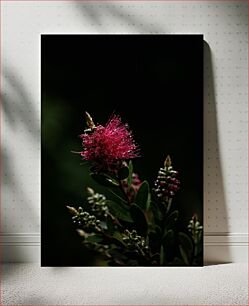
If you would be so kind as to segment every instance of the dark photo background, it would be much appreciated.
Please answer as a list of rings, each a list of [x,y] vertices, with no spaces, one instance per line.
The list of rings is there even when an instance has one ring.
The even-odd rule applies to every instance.
[[[166,155],[170,154],[175,169],[180,171],[181,188],[173,203],[179,208],[180,216],[179,228],[186,228],[188,221],[195,212],[202,223],[203,217],[203,35],[41,35],[41,55],[42,123],[42,201],[41,205],[42,215],[42,241],[41,262],[42,266],[90,266],[95,259],[92,253],[83,247],[65,205],[79,205],[84,202],[86,186],[92,186],[101,191],[89,177],[87,168],[82,163],[81,157],[70,151],[80,151],[82,147],[78,135],[82,133],[85,127],[84,110],[88,111],[97,123],[105,123],[113,112],[120,115],[124,123],[128,123],[141,150],[141,158],[134,160],[135,172],[152,184],[157,175],[158,169],[163,165]]]

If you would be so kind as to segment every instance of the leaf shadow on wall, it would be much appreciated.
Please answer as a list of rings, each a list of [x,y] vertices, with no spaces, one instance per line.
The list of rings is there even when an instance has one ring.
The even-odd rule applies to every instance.
[[[3,235],[11,233],[13,234],[23,232],[37,232],[37,228],[39,223],[39,211],[35,211],[32,194],[29,192],[34,190],[25,179],[29,179],[25,170],[31,167],[27,154],[28,147],[24,150],[23,145],[28,144],[29,148],[36,148],[39,144],[40,136],[38,115],[34,107],[34,101],[30,98],[26,88],[22,82],[22,79],[15,70],[8,66],[3,69],[2,74],[2,78],[3,84],[1,96],[2,106],[2,113],[4,132],[9,134],[4,135],[10,137],[15,134],[20,140],[20,143],[15,144],[15,150],[13,144],[13,139],[11,146],[7,141],[3,144],[1,149],[2,157],[3,194],[5,203],[2,205],[2,209],[7,208],[3,220],[1,228]],[[10,255],[25,260],[25,255],[20,246],[17,253]],[[21,168],[24,171],[16,173],[15,167]],[[36,177],[36,171],[32,170],[32,174]],[[8,256],[5,250],[3,245],[3,253]],[[25,153],[26,159],[21,158]],[[30,157],[34,156],[31,151]],[[12,202],[8,203],[10,198]],[[14,158],[18,155],[18,159]]]
[[[122,7],[123,8],[117,8],[115,4],[103,5],[92,5],[87,3],[83,3],[75,1],[76,10],[81,12],[84,18],[88,19],[90,25],[93,25],[102,30],[100,31],[102,32],[106,25],[101,22],[105,19],[103,18],[108,19],[106,26],[114,26],[116,25],[110,24],[110,20],[117,21],[123,26],[129,27],[131,31],[134,30],[138,32],[145,33],[145,32],[152,33],[165,33],[165,29],[159,27],[153,23],[142,19],[138,13],[136,17],[133,12],[130,12]]]
[[[28,132],[27,134],[37,143],[40,139],[40,134],[38,114],[34,107],[34,101],[31,101],[27,90],[22,82],[22,79],[14,69],[8,66],[8,68],[5,68],[2,73],[4,81],[6,82],[6,86],[4,86],[4,91],[7,87],[8,94],[5,92],[3,92],[2,97],[2,106],[3,112],[11,126],[11,129],[16,132],[24,129]]]
[[[217,104],[215,92],[214,81],[212,54],[210,47],[207,42],[204,41],[204,232],[205,232],[204,236],[212,236],[226,234],[228,231],[226,197],[224,187],[224,180],[221,159],[218,125],[217,120],[217,110],[216,106]],[[226,257],[223,262],[222,259],[218,259],[219,263],[224,262],[230,262],[231,258],[229,245],[223,245],[223,253]],[[218,260],[215,258],[220,258],[220,254],[212,254],[208,261],[211,263]],[[205,252],[205,245],[207,248],[215,246],[211,244],[204,243],[204,256],[207,255],[207,249]],[[220,230],[222,227],[222,233]]]

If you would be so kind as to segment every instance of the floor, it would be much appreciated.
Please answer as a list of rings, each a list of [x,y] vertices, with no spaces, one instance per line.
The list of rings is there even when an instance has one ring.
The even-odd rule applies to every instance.
[[[80,305],[91,304],[112,305],[116,304],[135,305],[145,304],[150,305],[189,305],[193,304],[212,305],[220,305],[224,304],[235,305],[248,305],[248,269],[246,264],[231,264],[211,265],[200,268],[136,268],[92,268],[41,268],[38,264],[2,264],[2,282],[1,286],[2,296],[2,305],[40,305]]]

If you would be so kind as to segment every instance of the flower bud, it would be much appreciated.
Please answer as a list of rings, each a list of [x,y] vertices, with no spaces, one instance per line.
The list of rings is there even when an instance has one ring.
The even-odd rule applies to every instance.
[[[86,190],[89,196],[90,194],[90,196],[94,195],[94,190],[92,188],[88,187],[87,186]]]
[[[87,126],[92,130],[95,128],[95,125],[92,118],[88,112],[85,112]]]
[[[167,156],[164,163],[164,167],[170,167],[171,165],[171,159],[169,155],[167,155]]]
[[[71,214],[77,215],[76,214],[78,213],[76,209],[75,208],[70,206],[66,206]]]

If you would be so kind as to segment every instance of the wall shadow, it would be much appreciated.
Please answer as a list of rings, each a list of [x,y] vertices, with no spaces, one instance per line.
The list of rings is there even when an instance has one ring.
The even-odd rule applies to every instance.
[[[213,66],[212,57],[212,52],[210,47],[206,41],[204,41],[204,237],[207,236],[226,235],[228,232],[227,209],[226,204],[226,197],[224,187],[224,180],[222,168],[218,126],[217,115],[217,106],[215,91]],[[226,260],[217,262],[219,263],[230,262],[231,256],[229,246],[225,246]],[[209,259],[211,264],[215,259],[216,254],[214,254],[214,259]],[[206,249],[204,244],[204,255]],[[217,256],[218,259],[221,256]]]
[[[37,142],[40,140],[40,133],[38,113],[37,113],[26,89],[22,83],[22,78],[19,78],[16,71],[15,71],[9,67],[5,67],[2,72],[2,78],[4,82],[1,95],[2,106],[2,110],[9,124],[11,129],[15,131],[20,131],[20,127],[23,127],[33,139]]]
[[[7,141],[1,145],[1,171],[3,186],[3,190],[1,200],[1,208],[3,212],[5,207],[9,206],[2,215],[2,226],[1,230],[2,234],[14,232],[13,225],[18,224],[18,225],[27,223],[26,216],[29,220],[28,226],[32,233],[37,226],[37,219],[39,215],[34,209],[31,197],[27,190],[30,186],[25,182],[25,178],[28,174],[24,171],[20,174],[21,172],[15,173],[15,167],[20,167],[25,169],[26,163],[29,168],[29,160],[22,161],[19,156],[18,165],[16,159],[14,165],[11,159],[19,154],[20,149],[17,142],[15,149],[9,147]],[[7,66],[1,72],[2,86],[1,90],[2,132],[6,132],[5,137],[14,135],[15,132],[16,141],[19,137],[24,139],[31,147],[39,145],[40,135],[40,131],[38,114],[34,107],[34,103],[30,97],[27,89],[22,82],[22,78],[13,67]],[[5,252],[4,242],[1,246],[2,252]],[[19,246],[20,258],[24,257]],[[26,226],[23,231],[29,232]],[[11,201],[9,204],[7,201]]]
[[[74,1],[77,11],[80,11],[83,17],[87,18],[88,21],[96,26],[96,28],[101,30],[102,33],[104,29],[105,31],[104,25],[101,18],[102,14],[107,18],[111,20],[119,20],[119,22],[123,22],[124,24],[132,29],[142,33],[165,33],[165,29],[160,28],[156,25],[147,21],[143,20],[134,14],[125,10],[123,6],[121,10],[116,7],[114,2],[109,4],[102,4],[98,5],[96,4],[82,3],[78,1]]]
[[[21,179],[16,176],[11,166],[10,160],[9,160],[7,151],[1,153],[2,164],[4,165],[4,169],[2,181],[3,181],[3,186],[8,193],[12,193],[13,201],[11,204],[14,208],[20,209],[20,206],[22,206],[26,209],[24,210],[29,212],[29,217],[28,215],[30,226],[35,227],[37,216],[35,212],[31,202],[28,194],[24,192],[23,188],[23,184],[19,181]],[[9,222],[13,223],[17,223],[16,218],[12,217],[13,218],[7,216],[2,222],[2,226],[5,227],[1,229],[2,233],[7,232],[7,233],[11,232],[8,226]],[[18,213],[17,216],[21,216]],[[19,219],[18,222],[22,222]],[[25,222],[25,220],[22,221]]]

